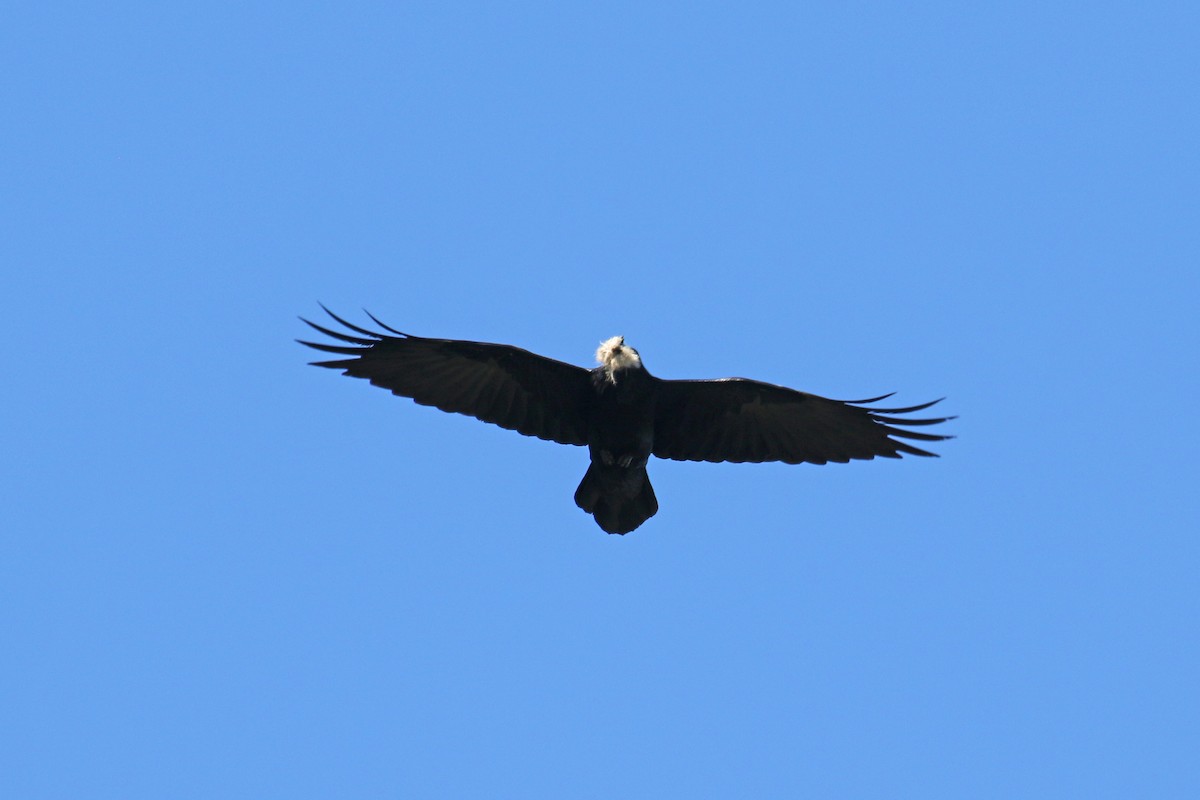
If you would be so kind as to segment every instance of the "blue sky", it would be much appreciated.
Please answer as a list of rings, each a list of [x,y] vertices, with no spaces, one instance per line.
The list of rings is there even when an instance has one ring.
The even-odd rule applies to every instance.
[[[1200,13],[1189,3],[797,4],[115,3],[16,4],[0,30],[0,248],[6,317],[0,582],[0,794],[6,797],[1191,797],[1200,792],[1200,549],[1191,403],[1198,392]],[[318,300],[358,322],[363,308],[413,334],[505,342],[584,365],[601,339],[623,333],[659,377],[748,376],[839,398],[897,392],[900,404],[941,397],[957,419],[940,458],[825,466],[650,464],[662,511],[629,537],[606,536],[571,501],[587,455],[402,401],[360,382],[308,367],[298,315],[319,316]]]

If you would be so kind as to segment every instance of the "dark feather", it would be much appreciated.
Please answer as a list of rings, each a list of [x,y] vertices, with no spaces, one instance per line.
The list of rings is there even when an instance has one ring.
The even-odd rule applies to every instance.
[[[317,350],[351,358],[311,362],[317,366],[343,370],[346,375],[367,379],[374,385],[389,389],[395,394],[445,411],[464,414],[523,434],[570,445],[587,445],[586,396],[590,386],[588,370],[507,345],[416,337],[395,330],[375,320],[377,324],[394,335],[379,333],[352,324],[325,309],[331,318],[356,335],[334,330],[303,319],[311,327],[345,345],[300,341]]]
[[[863,405],[885,399],[889,395],[858,401],[840,401],[744,378],[707,381],[661,381],[655,418],[654,456],[676,460],[748,462],[781,461],[792,464],[805,462],[817,464],[881,457],[896,458],[903,454],[926,456],[936,455],[895,438],[923,441],[940,441],[953,437],[906,430],[905,426],[938,424],[953,417],[920,419],[893,416],[924,410],[938,401],[905,408],[871,409]]]

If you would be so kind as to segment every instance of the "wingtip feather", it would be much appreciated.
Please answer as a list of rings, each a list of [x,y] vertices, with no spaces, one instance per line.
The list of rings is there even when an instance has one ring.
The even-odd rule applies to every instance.
[[[383,322],[380,320],[367,309],[363,308],[363,312],[374,321],[377,325],[390,332],[403,337],[412,338],[412,335],[399,331]]]

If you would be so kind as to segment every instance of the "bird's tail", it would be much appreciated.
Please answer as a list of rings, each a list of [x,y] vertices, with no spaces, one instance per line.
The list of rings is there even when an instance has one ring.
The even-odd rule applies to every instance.
[[[633,531],[658,511],[658,503],[645,466],[629,467],[591,463],[575,494],[575,503],[586,512],[593,515],[598,525],[608,533],[623,534]]]

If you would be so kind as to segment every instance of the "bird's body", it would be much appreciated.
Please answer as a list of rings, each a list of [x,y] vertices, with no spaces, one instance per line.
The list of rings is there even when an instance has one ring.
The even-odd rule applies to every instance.
[[[588,447],[591,463],[575,494],[575,501],[608,533],[630,533],[659,510],[646,468],[650,457],[702,461],[822,463],[931,453],[891,437],[937,442],[951,437],[908,430],[908,426],[933,425],[950,418],[915,419],[895,416],[923,410],[934,403],[895,409],[863,408],[887,396],[860,401],[836,401],[774,385],[738,378],[693,381],[657,379],[646,370],[638,353],[617,336],[603,342],[596,354],[598,366],[590,371],[506,345],[417,337],[403,334],[377,321],[389,334],[371,332],[328,313],[352,333],[338,332],[304,320],[313,328],[345,344],[302,342],[311,348],[352,357],[312,363],[342,370],[418,403],[468,415],[528,435],[561,443]]]
[[[590,373],[592,392],[588,402],[588,444],[591,463],[575,495],[577,505],[596,519],[601,528],[611,533],[628,533],[658,511],[658,505],[646,468],[654,443],[657,380],[646,371],[635,351],[625,346],[622,337],[615,337],[602,344],[597,353],[598,366]]]

